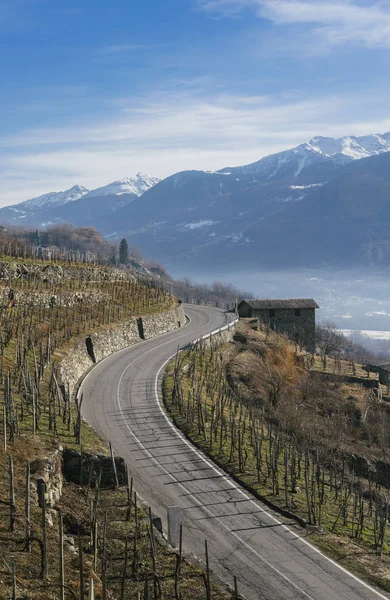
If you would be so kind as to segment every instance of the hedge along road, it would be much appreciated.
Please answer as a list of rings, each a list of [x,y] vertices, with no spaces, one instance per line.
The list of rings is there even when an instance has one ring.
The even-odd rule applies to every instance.
[[[82,414],[85,419],[107,440],[111,441],[116,452],[126,460],[137,492],[157,516],[161,517],[166,528],[167,506],[180,506],[183,526],[183,548],[199,558],[204,559],[204,540],[208,541],[209,556],[211,569],[231,585],[235,574],[238,579],[240,593],[249,600],[280,600],[295,599],[318,600],[376,600],[389,597],[375,590],[323,555],[300,536],[306,534],[292,523],[286,523],[227,476],[186,440],[164,413],[161,396],[161,377],[164,366],[177,350],[197,338],[227,324],[226,315],[217,309],[185,306],[185,311],[191,322],[185,327],[140,343],[119,352],[102,361],[85,377],[80,390],[83,394]]]

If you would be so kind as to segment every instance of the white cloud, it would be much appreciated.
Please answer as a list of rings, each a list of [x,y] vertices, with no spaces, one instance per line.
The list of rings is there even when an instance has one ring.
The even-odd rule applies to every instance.
[[[317,35],[331,45],[336,45],[347,42],[361,43],[370,48],[390,48],[390,3],[386,1],[379,1],[371,2],[367,0],[359,3],[355,0],[332,0],[328,1],[320,0],[203,0],[199,3],[203,9],[209,12],[217,11],[229,15],[236,13],[247,8],[251,8],[255,10],[258,16],[277,25],[290,25],[305,24],[310,26],[313,30],[313,34]]]
[[[0,188],[2,205],[14,203],[51,190],[69,187],[77,183],[92,188],[140,171],[163,177],[181,170],[190,169],[216,170],[220,168],[259,160],[262,156],[294,146],[320,134],[337,136],[387,131],[390,127],[385,94],[382,106],[377,97],[336,96],[304,98],[220,95],[202,98],[192,92],[180,95],[162,94],[138,99],[134,104],[121,104],[121,110],[116,111],[116,116],[102,121],[51,128],[27,130],[0,139]],[[377,119],[372,121],[372,107],[375,103]]]

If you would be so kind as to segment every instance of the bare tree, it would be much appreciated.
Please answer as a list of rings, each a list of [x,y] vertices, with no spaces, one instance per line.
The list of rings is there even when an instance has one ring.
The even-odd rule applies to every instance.
[[[326,356],[339,354],[345,344],[345,338],[337,329],[337,325],[332,322],[322,322],[316,328],[316,344],[321,354],[323,368],[326,369]]]

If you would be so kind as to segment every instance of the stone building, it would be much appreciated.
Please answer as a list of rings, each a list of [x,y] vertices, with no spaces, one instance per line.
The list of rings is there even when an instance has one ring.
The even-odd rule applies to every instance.
[[[313,299],[278,299],[256,300],[247,299],[249,300],[242,300],[238,306],[238,313],[240,317],[247,318],[257,318],[263,323],[268,324],[274,330],[286,334],[293,341],[305,348],[312,353],[315,351],[315,309],[320,308]]]

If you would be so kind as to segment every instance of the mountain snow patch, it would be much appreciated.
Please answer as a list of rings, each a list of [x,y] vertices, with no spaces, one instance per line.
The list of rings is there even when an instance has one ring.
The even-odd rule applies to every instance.
[[[87,194],[90,191],[82,186],[75,185],[68,190],[61,192],[51,192],[18,204],[17,206],[24,209],[31,210],[45,208],[52,208],[61,206],[70,202],[74,202]]]
[[[250,164],[237,167],[229,167],[221,170],[221,174],[228,171],[234,175],[245,174],[255,174],[264,180],[272,179],[276,177],[282,178],[299,176],[301,172],[314,165],[329,163],[336,165],[343,165],[359,159],[390,152],[390,131],[389,133],[369,135],[360,137],[352,136],[346,136],[338,139],[329,137],[316,136],[309,141],[289,150],[264,157],[258,161]]]
[[[149,189],[161,181],[159,178],[150,176],[139,172],[135,177],[127,177],[113,182],[103,187],[90,191],[88,195],[90,197],[99,197],[107,195],[115,195],[119,196],[125,194],[131,194],[139,197],[140,196]]]

